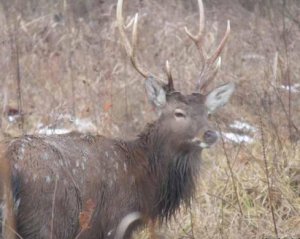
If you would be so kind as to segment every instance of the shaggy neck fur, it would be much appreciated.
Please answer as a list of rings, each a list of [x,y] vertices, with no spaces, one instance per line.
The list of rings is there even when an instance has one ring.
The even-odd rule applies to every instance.
[[[129,161],[135,160],[134,165],[143,165],[142,171],[144,171],[143,178],[136,179],[138,188],[141,192],[140,195],[145,195],[144,201],[146,210],[151,218],[158,218],[161,220],[168,220],[175,212],[182,201],[188,205],[195,188],[195,182],[200,163],[200,148],[190,143],[185,142],[179,137],[172,136],[172,132],[167,132],[161,129],[159,123],[155,123],[147,126],[146,128],[131,145],[131,149],[127,148],[131,152]]]

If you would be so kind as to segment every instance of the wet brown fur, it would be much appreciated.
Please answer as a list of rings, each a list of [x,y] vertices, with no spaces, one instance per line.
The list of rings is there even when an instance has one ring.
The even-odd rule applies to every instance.
[[[148,126],[143,133],[138,136],[136,140],[129,141],[115,140],[100,136],[85,135],[77,133],[63,135],[43,136],[26,136],[13,140],[6,145],[5,157],[1,161],[1,183],[10,187],[11,177],[15,183],[15,202],[19,201],[15,209],[16,213],[16,231],[25,239],[40,239],[44,238],[73,239],[80,232],[79,215],[83,210],[83,206],[89,199],[96,204],[89,229],[82,232],[80,238],[113,238],[117,225],[124,216],[131,212],[137,211],[142,213],[145,222],[158,219],[162,221],[167,220],[173,215],[181,202],[188,202],[194,191],[194,179],[198,171],[200,151],[198,147],[182,143],[181,140],[170,137],[170,132],[162,131],[159,121]],[[12,177],[8,165],[3,163],[9,161],[12,168]],[[6,223],[14,227],[13,218]],[[14,206],[9,204],[11,211]],[[8,202],[13,202],[12,196]]]
[[[15,216],[7,221],[4,226],[14,228],[23,239],[74,239],[80,232],[80,239],[96,239],[113,238],[122,218],[133,212],[140,212],[143,224],[167,221],[171,218],[182,203],[188,204],[194,193],[196,178],[199,172],[202,147],[196,142],[191,140],[200,133],[202,135],[210,129],[207,119],[207,110],[204,104],[205,96],[198,94],[184,96],[179,93],[175,93],[167,97],[168,102],[165,106],[159,119],[149,125],[133,140],[128,141],[108,138],[103,136],[74,133],[63,135],[37,136],[25,136],[14,139],[2,146],[1,157],[1,170],[2,200],[8,213],[13,212]],[[91,219],[88,226],[82,227],[86,222],[78,220],[88,212],[92,212]],[[175,116],[179,108],[185,112],[185,116]],[[87,210],[87,204],[95,205]],[[131,229],[127,234],[126,239],[130,237]],[[224,92],[222,88],[218,90]]]

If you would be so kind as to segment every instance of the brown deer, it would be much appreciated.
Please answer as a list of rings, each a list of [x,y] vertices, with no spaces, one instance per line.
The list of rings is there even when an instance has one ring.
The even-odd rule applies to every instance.
[[[203,48],[204,20],[203,2],[199,0],[200,20],[198,34],[194,36],[186,28],[186,33],[194,41],[204,64],[196,85],[196,93],[185,95],[175,91],[169,64],[166,64],[168,80],[167,85],[160,82],[150,73],[141,67],[136,57],[137,29],[138,15],[134,17],[132,43],[128,40],[123,23],[122,10],[123,1],[119,0],[117,6],[117,21],[122,41],[134,67],[145,79],[145,88],[150,101],[160,112],[159,118],[149,125],[133,140],[110,139],[104,136],[75,133],[47,136],[32,136],[26,135],[1,144],[0,153],[1,204],[2,238],[9,239],[15,238],[32,239],[72,239],[76,238],[96,239],[129,237],[131,229],[127,236],[123,235],[130,223],[127,223],[127,215],[133,218],[129,222],[140,218],[143,224],[152,224],[156,221],[168,221],[182,203],[188,203],[195,191],[195,185],[201,162],[201,152],[215,143],[218,137],[216,132],[209,126],[208,116],[228,101],[234,90],[234,83],[228,83],[206,93],[207,86],[215,75],[220,65],[219,56],[227,40],[230,29],[228,21],[227,30],[220,44],[210,57]],[[81,218],[88,202],[92,205],[87,226],[83,227]]]

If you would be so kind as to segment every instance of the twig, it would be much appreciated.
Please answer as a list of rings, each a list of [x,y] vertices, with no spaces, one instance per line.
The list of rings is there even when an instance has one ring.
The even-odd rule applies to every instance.
[[[18,33],[16,29],[17,35],[15,41],[15,47],[16,55],[15,53],[16,59],[16,74],[17,86],[18,104],[18,109],[20,117],[20,127],[22,131],[23,135],[25,133],[24,130],[24,122],[23,105],[22,96],[21,79],[20,69],[19,54],[19,43],[17,39],[18,37]]]
[[[231,203],[227,200],[217,195],[209,193],[206,194],[209,195],[211,197],[213,197],[222,201],[223,202],[224,202],[229,205],[233,208],[238,211],[240,211],[239,208],[238,208],[233,204]]]
[[[240,213],[243,217],[243,213],[239,197],[237,190],[237,187],[235,181],[234,175],[231,164],[230,163],[229,157],[227,153],[226,147],[225,146],[225,142],[223,137],[221,133],[220,136],[222,142],[222,146],[224,151],[225,156],[228,168],[229,168],[230,174],[231,177],[234,190],[237,200],[239,208]],[[219,122],[217,122],[217,124],[219,132],[221,132],[221,130]]]
[[[286,61],[286,64],[285,75],[287,79],[288,87],[288,120],[289,136],[290,142],[292,139],[292,110],[291,112],[292,104],[291,86],[290,71],[289,66],[289,62],[288,45],[286,36],[287,32],[285,20],[285,10],[286,2],[287,1],[283,0],[282,17],[283,32],[282,36],[284,45],[284,49]]]
[[[271,191],[270,178],[267,161],[266,152],[265,141],[263,124],[262,119],[262,113],[260,109],[259,119],[260,123],[261,141],[263,154],[263,158],[264,160],[266,177],[268,190],[268,197],[270,205],[272,217],[273,222],[274,230],[276,237],[276,238],[280,238],[278,236],[278,232],[276,222],[274,210],[272,200]]]
[[[18,25],[18,21],[16,18],[12,20],[8,19],[7,20],[9,23],[9,27],[13,27],[13,30],[10,30],[9,34],[10,36],[10,44],[12,55],[12,64],[15,70],[15,74],[17,86],[17,94],[18,100],[17,98],[18,104],[18,112],[20,116],[20,123],[19,127],[21,128],[23,135],[24,133],[24,120],[22,99],[21,80],[20,64],[19,59],[19,47],[18,36],[19,36],[17,23]],[[9,18],[9,16],[6,17]]]

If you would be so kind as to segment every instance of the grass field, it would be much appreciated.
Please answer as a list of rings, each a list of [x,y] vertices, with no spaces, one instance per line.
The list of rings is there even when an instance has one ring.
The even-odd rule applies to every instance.
[[[212,118],[222,137],[216,146],[203,154],[203,168],[196,195],[189,209],[183,208],[172,222],[156,230],[167,238],[300,238],[300,66],[300,2],[296,0],[225,0],[205,0],[204,4],[206,12],[206,30],[205,47],[209,52],[217,45],[225,31],[227,18],[231,21],[231,35],[222,55],[222,67],[211,87],[231,81],[236,83],[237,89],[229,104]],[[114,137],[131,138],[156,117],[144,94],[143,79],[134,71],[121,45],[115,18],[116,1],[108,0],[70,1],[22,0],[8,1],[2,0],[0,12],[0,67],[1,71],[0,80],[1,139],[25,134],[50,133],[60,133],[74,130],[95,132]],[[172,0],[166,1],[152,0],[127,1],[124,6],[125,20],[129,22],[138,10],[140,16],[139,25],[138,56],[143,65],[161,79],[165,80],[164,65],[167,58],[171,65],[176,88],[184,92],[192,92],[201,66],[201,61],[194,46],[183,30],[186,25],[194,33],[197,29],[198,14],[196,0]],[[147,238],[147,230],[137,233],[136,238]]]

